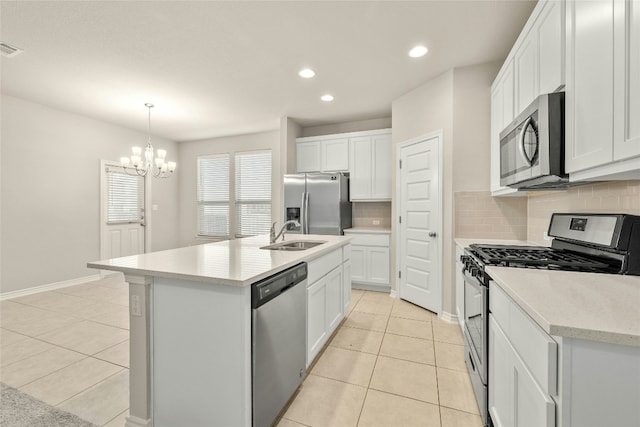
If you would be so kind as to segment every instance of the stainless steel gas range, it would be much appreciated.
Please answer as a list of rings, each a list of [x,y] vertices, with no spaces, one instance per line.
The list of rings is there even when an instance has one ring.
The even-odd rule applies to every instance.
[[[547,235],[554,238],[550,247],[494,245],[475,244],[465,249],[465,254],[461,256],[464,279],[464,329],[465,359],[483,421],[485,425],[493,425],[488,412],[488,394],[492,388],[488,381],[488,351],[489,283],[492,279],[485,271],[486,266],[495,266],[617,274],[640,275],[640,216],[621,214],[581,214],[557,213],[552,215]]]

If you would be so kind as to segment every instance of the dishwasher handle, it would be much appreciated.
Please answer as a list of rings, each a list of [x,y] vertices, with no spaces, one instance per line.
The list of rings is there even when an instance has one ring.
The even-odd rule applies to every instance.
[[[303,262],[295,266],[271,276],[253,284],[252,285],[251,293],[252,309],[256,309],[270,301],[303,281],[307,279],[307,264]]]

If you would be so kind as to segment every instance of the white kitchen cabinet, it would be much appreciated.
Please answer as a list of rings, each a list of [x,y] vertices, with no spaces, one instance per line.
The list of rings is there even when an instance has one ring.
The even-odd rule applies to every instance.
[[[491,101],[491,132],[490,139],[491,159],[490,182],[492,195],[496,196],[516,193],[517,190],[509,187],[500,186],[500,142],[499,133],[514,119],[514,84],[513,61],[511,59],[503,68],[492,86]]]
[[[346,315],[350,307],[351,303],[351,260],[347,259],[343,264],[343,313]]]
[[[489,320],[489,385],[489,409],[491,417],[496,427],[522,426],[551,427],[555,426],[555,404],[551,397],[540,388],[509,340],[496,321],[494,316],[490,313]]]
[[[464,318],[464,275],[462,271],[463,265],[460,258],[464,253],[463,247],[456,245],[456,257],[455,266],[456,272],[455,276],[456,282],[456,312],[459,325],[463,330]]]
[[[565,16],[565,1],[543,0],[537,4],[496,78],[492,86],[491,99],[491,190],[493,196],[510,195],[523,196],[527,193],[500,186],[500,145],[499,134],[529,105],[540,95],[563,89],[565,82],[564,62]]]
[[[308,263],[307,292],[307,367],[311,364],[338,326],[345,315],[345,292],[344,287],[346,282],[344,278],[345,261],[350,252],[348,246],[329,253]]]
[[[349,167],[349,142],[347,138],[340,138],[338,139],[334,139],[322,141],[321,146],[321,171],[329,172],[334,171],[347,171]]]
[[[307,287],[307,367],[318,353],[326,341],[327,337],[326,302],[326,282],[322,279]]]
[[[296,143],[297,172],[325,172],[348,171],[349,165],[349,142],[348,138],[337,138],[333,136],[325,136],[321,137],[315,137],[297,138]]]
[[[321,156],[321,141],[308,141],[306,142],[297,142],[296,146],[297,168],[297,172],[318,172],[321,168],[321,164],[320,160]]]
[[[341,265],[329,273],[326,279],[326,309],[327,331],[328,333],[332,333],[338,326],[342,318],[344,308],[342,303],[343,299],[343,269]]]
[[[640,126],[638,118],[640,114],[640,52],[640,5],[636,1],[598,0],[567,2],[567,24],[569,28],[566,47],[567,52],[566,123],[566,168],[570,174],[570,181],[613,179],[640,179]]]
[[[385,233],[378,233],[370,234],[349,230],[345,230],[345,235],[353,236],[354,238],[351,243],[351,281],[355,287],[374,290],[388,290],[390,285],[390,265],[389,234]]]
[[[532,103],[538,94],[538,69],[538,49],[537,38],[533,32],[522,43],[516,51],[514,56],[515,74],[516,79],[515,84],[515,105],[517,114],[525,110],[526,107]]]
[[[390,131],[382,133],[353,137],[349,139],[350,201],[387,201],[391,199],[391,149],[392,143]]]

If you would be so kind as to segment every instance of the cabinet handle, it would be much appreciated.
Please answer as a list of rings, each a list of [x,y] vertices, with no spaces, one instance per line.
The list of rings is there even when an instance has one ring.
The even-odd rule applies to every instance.
[[[428,233],[428,236],[433,238],[437,236],[437,233],[432,231]]]

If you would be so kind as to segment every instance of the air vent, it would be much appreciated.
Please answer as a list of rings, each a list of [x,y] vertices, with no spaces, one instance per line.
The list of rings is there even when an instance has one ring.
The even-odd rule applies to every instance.
[[[5,57],[13,57],[23,52],[21,49],[15,47],[5,43],[0,43],[0,53]]]

